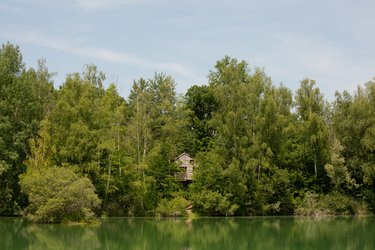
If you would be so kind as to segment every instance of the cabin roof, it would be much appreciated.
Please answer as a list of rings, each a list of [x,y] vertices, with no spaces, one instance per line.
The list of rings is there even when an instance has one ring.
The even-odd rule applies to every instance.
[[[193,158],[188,154],[185,152],[181,154],[174,159],[177,160],[183,157],[184,156],[189,158],[189,160],[193,160],[195,158]]]

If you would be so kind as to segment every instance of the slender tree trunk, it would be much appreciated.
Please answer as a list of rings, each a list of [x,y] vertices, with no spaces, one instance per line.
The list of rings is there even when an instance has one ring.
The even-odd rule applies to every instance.
[[[137,154],[138,164],[139,166],[141,161],[140,156],[140,137],[139,120],[139,102],[137,97],[137,124],[136,128],[137,132],[136,131],[137,135]]]
[[[141,209],[143,213],[144,211],[143,198],[143,197],[142,195],[140,200],[141,204]]]
[[[259,162],[258,167],[258,181],[260,179],[260,175],[261,165]]]
[[[117,149],[118,159],[119,173],[120,177],[122,175],[121,170],[121,164],[120,149],[120,144],[119,146],[120,138],[120,125],[121,124],[117,123]]]
[[[144,137],[143,140],[143,159],[145,159],[146,155],[147,140],[145,135]]]
[[[105,197],[104,201],[103,206],[104,207],[107,201],[107,197],[108,193],[110,180],[111,176],[111,159],[109,156],[109,162],[108,175],[106,187],[105,193]]]
[[[317,179],[317,161],[316,152],[314,152],[314,165],[315,179]]]

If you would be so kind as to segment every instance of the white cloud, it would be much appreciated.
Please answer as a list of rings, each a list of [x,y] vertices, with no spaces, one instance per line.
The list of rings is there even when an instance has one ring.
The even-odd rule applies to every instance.
[[[371,79],[373,70],[375,64],[371,58],[348,50],[348,47],[341,43],[323,36],[318,36],[306,33],[299,34],[280,32],[273,32],[266,35],[266,41],[259,53],[253,53],[253,57],[261,66],[265,66],[267,72],[272,78],[276,84],[281,82],[294,89],[298,88],[300,80],[306,77],[316,80],[317,85],[327,98],[332,100],[336,90],[339,91],[347,90],[351,91],[355,90],[356,86]]]
[[[121,6],[143,2],[145,0],[76,0],[79,6],[86,10],[93,11],[100,10],[112,7]]]
[[[162,62],[149,60],[124,52],[116,51],[104,48],[76,45],[68,42],[68,38],[56,37],[49,36],[39,32],[23,32],[25,33],[14,35],[16,34],[8,34],[5,36],[9,39],[16,40],[23,42],[30,43],[45,47],[54,49],[65,53],[69,53],[88,58],[93,58],[113,63],[116,63],[134,66],[150,69],[154,71],[162,71],[169,74],[175,74],[191,81],[202,81],[201,77],[197,75],[194,71],[180,63],[176,62]]]

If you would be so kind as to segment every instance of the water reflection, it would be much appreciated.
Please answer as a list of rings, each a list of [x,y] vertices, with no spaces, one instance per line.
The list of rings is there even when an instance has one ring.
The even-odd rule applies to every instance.
[[[373,237],[375,230],[375,217],[358,218],[354,217],[339,217],[316,220],[303,218],[281,217],[271,218],[201,218],[192,220],[180,219],[124,218],[111,218],[96,226],[39,225],[26,223],[22,219],[6,218],[0,218],[0,249],[147,249],[182,249],[186,250],[207,249],[375,249],[375,241]]]

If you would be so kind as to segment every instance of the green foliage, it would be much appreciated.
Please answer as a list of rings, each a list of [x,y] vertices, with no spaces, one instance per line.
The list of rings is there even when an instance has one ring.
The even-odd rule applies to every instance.
[[[250,174],[249,176],[243,174],[239,168],[239,162],[234,162],[227,168],[225,168],[224,159],[217,154],[212,152],[199,155],[197,159],[197,167],[194,174],[194,181],[191,185],[191,198],[195,210],[202,214],[209,215],[234,215],[243,206],[250,201],[252,195],[251,191],[254,187],[254,184]],[[242,209],[246,209],[244,206]]]
[[[251,75],[246,62],[241,62],[227,57],[216,64],[216,69],[210,73],[210,86],[214,94],[217,109],[213,112],[209,124],[214,131],[213,146],[210,152],[197,159],[198,165],[191,191],[194,208],[203,213],[217,215],[228,215],[233,214],[238,215],[291,213],[292,208],[289,190],[277,191],[278,181],[284,180],[271,169],[277,169],[274,165],[279,163],[280,156],[285,138],[284,128],[291,122],[291,93],[283,87],[276,88],[272,86],[270,80],[261,69],[257,69]],[[271,198],[272,194],[285,192],[285,198],[279,197]],[[276,181],[272,185],[268,185],[275,177]],[[286,187],[290,180],[286,180]]]
[[[213,137],[213,128],[209,126],[209,122],[212,117],[213,112],[215,112],[218,104],[214,97],[213,92],[213,88],[206,86],[199,86],[195,85],[189,88],[185,96],[186,99],[185,102],[186,107],[189,112],[190,121],[189,124],[189,128],[193,135],[193,138],[190,147],[187,151],[193,155],[194,155],[200,151],[204,151],[208,150],[211,144]]]
[[[332,146],[331,163],[324,166],[325,170],[326,171],[328,176],[331,180],[332,186],[333,184],[334,189],[339,190],[351,189],[358,186],[355,182],[350,176],[349,172],[346,166],[345,165],[345,159],[341,156],[342,150],[343,152],[343,147],[340,143],[335,137]]]
[[[20,182],[22,190],[29,197],[29,206],[25,209],[26,216],[30,221],[46,223],[59,223],[65,221],[87,221],[94,218],[94,210],[98,208],[100,201],[95,193],[95,188],[89,179],[85,177],[80,177],[70,169],[65,167],[43,167],[34,169],[30,168],[25,174],[22,174]]]
[[[353,198],[337,192],[335,192],[325,195],[321,194],[317,194],[313,192],[307,192],[304,197],[299,203],[295,211],[296,215],[310,216],[317,217],[332,215],[350,215],[367,213],[367,208],[364,203]]]
[[[292,194],[293,187],[290,175],[286,169],[273,168],[271,177],[263,175],[260,181],[256,194],[256,199],[255,199],[258,204],[257,210],[252,212],[253,214],[260,215],[284,215],[293,214],[295,208],[294,201]]]
[[[102,209],[113,211],[122,209],[114,209],[113,203],[123,207],[125,202],[124,197],[127,191],[126,186],[121,183],[129,178],[129,173],[123,173],[125,158],[125,147],[123,137],[125,122],[126,103],[119,95],[114,85],[110,85],[107,89],[103,89],[102,82],[105,78],[104,74],[98,71],[95,65],[87,65],[82,76],[77,73],[68,75],[66,81],[58,91],[56,104],[44,121],[38,138],[32,141],[33,151],[27,163],[29,167],[55,165],[61,167],[69,165],[75,166],[78,173],[87,175],[95,186],[99,196],[103,200]],[[123,210],[115,212],[122,214]]]
[[[237,204],[233,204],[229,199],[228,195],[224,195],[216,191],[206,190],[202,190],[202,193],[194,194],[192,198],[193,200],[194,208],[200,213],[204,215],[216,216],[221,215],[229,216],[234,215],[236,211],[239,207]]]
[[[345,91],[342,93],[336,93],[336,99],[334,103],[333,124],[333,128],[336,135],[342,146],[342,155],[345,161],[344,166],[347,170],[350,176],[356,184],[356,188],[351,192],[360,197],[364,197],[369,204],[372,211],[375,210],[374,202],[375,158],[375,154],[373,145],[375,140],[374,134],[375,120],[374,116],[375,110],[375,82],[371,81],[366,84],[364,88],[358,87],[357,91],[352,95]]]
[[[298,136],[301,144],[301,149],[303,164],[308,177],[314,176],[314,184],[324,188],[324,184],[326,179],[324,168],[324,166],[328,161],[329,150],[328,137],[328,129],[324,117],[326,108],[326,104],[318,88],[315,88],[315,80],[304,79],[306,80],[301,81],[301,85],[297,92],[296,100],[298,121],[297,123],[297,127],[300,131]]]
[[[155,212],[156,216],[163,217],[176,217],[187,216],[187,214],[186,210],[190,202],[183,197],[181,196],[177,196],[169,200],[168,199],[164,199],[160,200]]]
[[[353,213],[361,208],[363,200],[369,206],[369,210],[375,211],[375,124],[375,81],[368,82],[352,95],[346,92],[336,94],[336,99],[330,106],[313,80],[303,79],[295,95],[285,86],[274,86],[269,76],[260,68],[251,69],[247,62],[228,57],[218,61],[208,77],[208,86],[191,86],[183,98],[177,96],[173,77],[156,73],[153,78],[135,80],[127,100],[120,96],[114,84],[107,84],[105,74],[94,65],[84,65],[84,73],[70,73],[57,91],[53,89],[52,75],[43,60],[39,60],[37,69],[26,69],[18,46],[7,43],[0,50],[0,215],[15,215],[28,205],[29,217],[46,222],[46,214],[55,216],[64,206],[61,201],[76,203],[63,196],[40,207],[30,195],[30,185],[21,192],[18,175],[23,175],[22,184],[32,181],[26,177],[41,171],[52,171],[50,165],[67,172],[73,167],[77,180],[75,185],[67,187],[71,193],[78,192],[78,187],[85,187],[87,192],[93,186],[98,196],[102,201],[100,211],[109,215],[123,216],[168,215],[180,210],[185,201],[174,195],[184,190],[198,213],[208,215],[281,215],[308,212],[320,208],[329,213]],[[196,158],[192,184],[183,184],[175,176],[180,170],[174,159],[184,151]],[[89,215],[83,209],[66,217],[77,221]],[[341,207],[333,202],[338,197],[344,199],[351,206]],[[35,189],[43,189],[43,178],[41,184],[35,183]],[[55,222],[64,218],[56,217]]]
[[[127,147],[131,155],[129,167],[134,174],[132,189],[134,193],[130,194],[128,197],[137,203],[132,205],[129,213],[137,215],[150,215],[154,213],[156,207],[161,199],[170,199],[173,193],[180,190],[181,186],[175,177],[175,173],[179,171],[173,159],[182,152],[188,151],[190,140],[190,134],[188,130],[188,117],[177,99],[175,91],[175,83],[172,78],[163,74],[156,74],[153,78],[148,80],[140,79],[134,83],[129,97],[130,115],[126,133]]]
[[[54,100],[53,85],[51,80],[52,74],[49,73],[44,61],[39,61],[37,70],[26,68],[22,61],[22,56],[18,47],[8,43],[0,47],[0,201],[0,215],[10,215],[19,214],[20,210],[25,206],[27,201],[24,195],[21,194],[17,176],[25,171],[25,166],[23,163],[30,151],[28,139],[37,137],[41,119],[47,114],[53,105]]]

